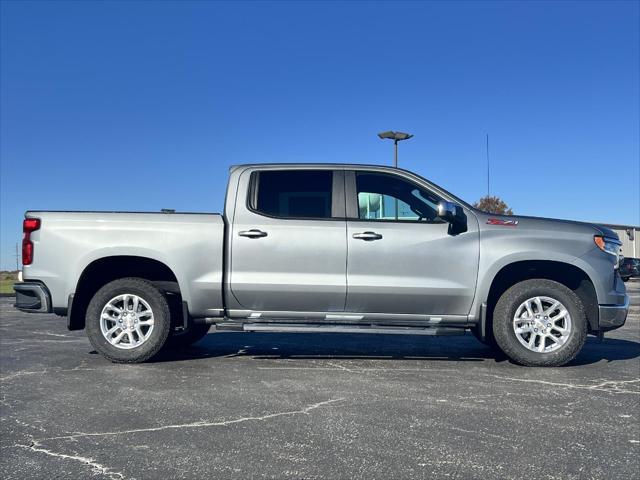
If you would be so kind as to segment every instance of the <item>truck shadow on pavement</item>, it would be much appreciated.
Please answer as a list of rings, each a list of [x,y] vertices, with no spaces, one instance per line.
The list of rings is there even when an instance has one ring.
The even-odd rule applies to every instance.
[[[480,343],[471,335],[455,337],[425,337],[406,335],[361,334],[355,335],[335,333],[328,334],[282,333],[239,333],[220,332],[207,335],[202,341],[181,350],[165,351],[155,358],[155,362],[171,362],[196,359],[245,356],[257,359],[357,359],[390,360],[465,361],[473,362],[494,361],[511,363],[504,354]],[[594,337],[589,337],[581,353],[566,366],[588,365],[604,360],[608,362],[634,359],[640,357],[640,342],[620,339],[606,339],[602,343]]]
[[[573,361],[568,364],[568,366],[575,366],[592,364],[603,360],[610,362],[625,360],[631,360],[640,357],[640,342],[622,339],[605,338],[602,342],[594,337],[588,337],[587,341],[583,349]]]

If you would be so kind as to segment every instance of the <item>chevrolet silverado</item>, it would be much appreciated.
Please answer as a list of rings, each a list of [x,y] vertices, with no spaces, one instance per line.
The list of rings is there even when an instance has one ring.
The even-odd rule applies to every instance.
[[[429,335],[456,335],[470,331],[481,341],[499,349],[517,363],[530,366],[559,366],[572,360],[582,348],[588,334],[600,335],[625,323],[629,301],[617,268],[621,260],[619,238],[610,229],[585,223],[529,217],[493,215],[478,210],[438,186],[409,171],[381,166],[321,164],[256,164],[231,167],[223,214],[27,211],[23,225],[23,281],[15,285],[17,308],[27,312],[52,312],[66,317],[69,330],[85,329],[94,348],[112,362],[132,363],[149,360],[162,349],[188,345],[202,339],[213,325],[217,331],[375,333]]]

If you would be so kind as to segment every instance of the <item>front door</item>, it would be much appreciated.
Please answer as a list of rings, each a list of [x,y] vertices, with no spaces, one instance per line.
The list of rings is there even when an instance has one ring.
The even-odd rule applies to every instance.
[[[346,222],[344,218],[343,173],[330,170],[292,169],[244,171],[243,175],[250,175],[250,180],[239,182],[249,188],[239,190],[232,226],[230,280],[232,294],[242,309],[258,312],[343,312],[346,296]]]
[[[347,174],[347,203],[351,202],[351,217],[347,223],[348,256],[347,263],[347,312],[396,314],[465,315],[469,313],[474,296],[479,258],[479,240],[477,222],[471,213],[467,211],[468,231],[453,236],[449,231],[449,225],[437,217],[437,204],[441,199],[427,188],[399,174],[361,171]]]

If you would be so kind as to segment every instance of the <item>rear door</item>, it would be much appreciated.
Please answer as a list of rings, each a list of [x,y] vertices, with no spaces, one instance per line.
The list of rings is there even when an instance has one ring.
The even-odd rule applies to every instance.
[[[479,242],[477,222],[472,214],[468,214],[468,231],[455,235],[449,234],[449,224],[437,218],[437,204],[441,199],[427,188],[399,174],[370,171],[346,172],[346,194],[348,219],[347,226],[348,257],[347,279],[348,289],[346,311],[364,313],[443,315],[463,316],[468,314],[474,297],[479,257]]]
[[[232,226],[230,278],[231,292],[241,308],[257,312],[340,312],[344,310],[346,295],[346,231],[343,172],[329,169],[254,169],[243,172],[240,180]]]

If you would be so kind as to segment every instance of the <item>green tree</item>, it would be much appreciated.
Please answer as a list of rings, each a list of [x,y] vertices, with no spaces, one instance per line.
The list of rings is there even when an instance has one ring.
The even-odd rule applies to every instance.
[[[486,212],[496,214],[509,215],[513,215],[513,212],[503,200],[496,196],[490,196],[488,195],[483,197],[477,202],[473,204],[474,207]]]

